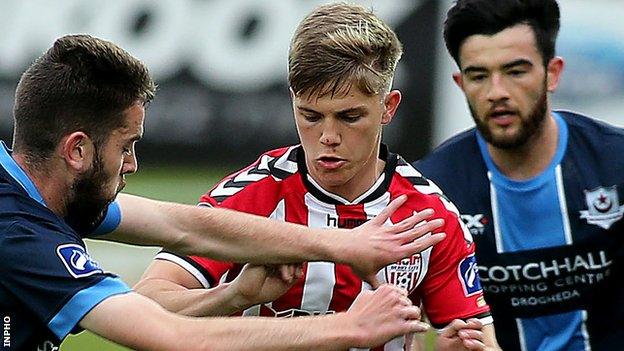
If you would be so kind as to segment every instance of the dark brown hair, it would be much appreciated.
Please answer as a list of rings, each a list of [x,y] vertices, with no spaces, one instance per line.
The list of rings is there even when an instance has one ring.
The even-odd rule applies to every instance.
[[[56,40],[52,47],[32,64],[22,76],[16,90],[14,110],[15,127],[13,145],[15,151],[21,153],[33,164],[44,162],[52,153],[63,136],[75,131],[83,131],[92,138],[97,148],[101,146],[107,141],[111,131],[122,126],[124,121],[123,112],[133,104],[139,102],[145,104],[153,99],[156,87],[145,65],[140,61],[113,43],[86,35],[68,35]]]

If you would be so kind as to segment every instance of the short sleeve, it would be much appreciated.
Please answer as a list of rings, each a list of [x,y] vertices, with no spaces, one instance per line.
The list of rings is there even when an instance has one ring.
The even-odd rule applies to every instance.
[[[35,319],[46,325],[60,340],[77,327],[80,320],[94,307],[102,301],[111,296],[128,292],[130,288],[114,275],[104,273],[97,263],[90,258],[82,241],[70,233],[66,233],[54,228],[54,224],[44,225],[16,222],[7,227],[4,233],[0,233],[0,277],[0,284],[33,313]]]
[[[87,236],[90,237],[105,235],[113,231],[118,227],[121,222],[122,217],[120,205],[117,201],[113,201],[108,207],[106,211],[106,215],[97,227],[91,233],[87,233]]]
[[[444,231],[447,235],[443,241],[433,247],[430,260],[429,270],[418,292],[422,298],[426,313],[434,326],[439,327],[446,325],[454,319],[481,318],[486,325],[491,319],[488,306],[485,301],[479,280],[476,262],[474,254],[474,245],[469,234],[455,214],[448,211],[445,220],[446,224]]]

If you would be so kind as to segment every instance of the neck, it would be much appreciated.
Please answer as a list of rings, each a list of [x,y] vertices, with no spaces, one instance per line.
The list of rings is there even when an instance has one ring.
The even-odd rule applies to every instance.
[[[51,167],[48,165],[40,166],[36,166],[30,163],[27,157],[20,153],[14,152],[12,157],[15,161],[24,171],[31,180],[41,195],[47,207],[53,212],[60,217],[66,216],[66,201],[69,190],[69,184],[65,181],[66,177],[61,175],[58,167]],[[57,171],[49,171],[52,169],[57,169]]]
[[[523,145],[519,147],[511,149],[505,149],[497,148],[488,143],[488,150],[494,163],[502,174],[513,180],[526,180],[535,177],[544,171],[550,164],[556,152],[559,134],[556,121],[549,111],[542,127],[538,129],[538,132],[534,135]]]

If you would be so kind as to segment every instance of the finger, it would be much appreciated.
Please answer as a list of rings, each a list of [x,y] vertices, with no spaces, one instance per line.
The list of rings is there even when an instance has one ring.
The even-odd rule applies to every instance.
[[[417,239],[412,242],[402,245],[399,254],[401,257],[397,258],[397,261],[402,258],[410,256],[414,254],[419,253],[440,242],[446,237],[446,233],[438,233],[430,235],[421,237]]]
[[[462,329],[457,332],[457,333],[460,338],[464,340],[476,340],[482,342],[483,340],[483,336],[484,336],[482,331],[473,329]]]
[[[300,264],[296,266],[295,273],[295,279],[298,280],[302,278],[303,276],[303,264]]]
[[[421,311],[419,307],[412,305],[408,306],[402,307],[402,315],[405,319],[410,320],[416,320],[420,321],[421,319]],[[423,322],[428,327],[426,328],[430,328],[428,324]]]
[[[485,344],[480,341],[471,339],[469,340],[462,340],[462,343],[465,348],[472,351],[483,351],[486,349]]]
[[[431,233],[443,226],[445,222],[443,219],[434,219],[430,221],[423,222],[409,230],[397,234],[392,238],[399,241],[402,243],[406,243],[411,242],[430,233]]]
[[[483,323],[479,320],[474,318],[472,318],[466,321],[467,325],[467,328],[474,329],[479,329],[479,330],[483,327]]]
[[[397,223],[394,224],[394,228],[397,232],[401,232],[415,227],[418,223],[423,222],[429,219],[434,213],[434,209],[428,208],[421,211],[416,211],[410,216]]]
[[[381,224],[385,223],[390,216],[399,208],[404,204],[407,199],[407,195],[401,195],[390,202],[386,208],[380,212],[381,213],[370,221],[376,224]]]
[[[458,331],[462,330],[465,327],[467,323],[462,320],[458,319],[455,319],[445,327],[444,327],[440,333],[441,336],[445,337],[450,338],[454,337],[458,335]]]
[[[408,333],[423,333],[427,332],[430,328],[430,326],[426,323],[422,322],[418,320],[410,320],[408,325],[409,331]]]
[[[288,265],[281,265],[280,268],[280,272],[282,280],[286,282],[291,282],[294,280],[295,272],[295,266],[290,264],[286,264]]]

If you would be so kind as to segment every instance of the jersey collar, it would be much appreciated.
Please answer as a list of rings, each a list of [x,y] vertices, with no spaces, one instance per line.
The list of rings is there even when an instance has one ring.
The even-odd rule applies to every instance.
[[[44,206],[46,206],[45,202],[35,185],[25,172],[15,161],[11,156],[11,150],[5,145],[4,141],[0,141],[0,165],[28,194],[32,198]]]
[[[380,145],[379,158],[385,161],[385,166],[384,170],[373,186],[353,201],[349,201],[338,195],[330,192],[324,189],[309,175],[306,164],[304,151],[301,145],[297,150],[297,161],[298,169],[302,176],[302,180],[306,188],[314,197],[323,202],[335,205],[350,205],[370,202],[378,198],[387,192],[398,161],[398,155],[388,151],[388,147],[383,143]]]

